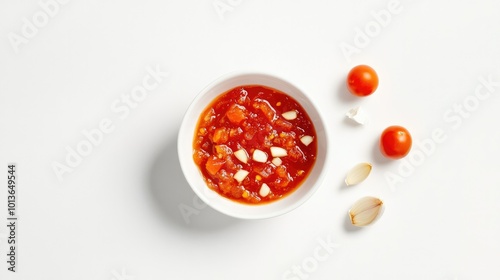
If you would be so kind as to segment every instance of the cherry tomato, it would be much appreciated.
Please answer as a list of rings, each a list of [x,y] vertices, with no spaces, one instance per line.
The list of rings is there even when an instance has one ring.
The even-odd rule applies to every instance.
[[[393,159],[399,159],[405,157],[409,152],[411,148],[412,144],[412,139],[410,134],[406,128],[399,126],[390,126],[383,131],[380,138],[380,148],[381,152],[385,157]]]
[[[347,86],[349,91],[354,95],[361,97],[370,95],[377,89],[378,85],[378,76],[374,69],[369,66],[365,65],[358,65],[351,69],[352,70],[348,73],[347,80]]]

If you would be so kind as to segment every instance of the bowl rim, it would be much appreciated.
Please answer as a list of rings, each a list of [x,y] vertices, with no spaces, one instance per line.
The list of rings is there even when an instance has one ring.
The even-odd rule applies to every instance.
[[[289,212],[304,204],[321,186],[327,170],[329,157],[328,138],[327,130],[320,110],[311,99],[304,91],[287,80],[276,75],[265,72],[257,71],[233,71],[220,76],[211,82],[201,90],[197,94],[188,107],[184,115],[178,132],[177,143],[177,149],[178,157],[184,177],[192,190],[204,203],[219,212],[235,218],[246,219],[265,219],[279,216]],[[186,140],[192,148],[192,140],[194,129],[191,131],[187,124],[193,116],[193,112],[199,101],[213,88],[224,82],[240,77],[252,76],[275,80],[293,88],[300,93],[301,97],[306,100],[309,106],[314,110],[318,117],[315,122],[316,133],[318,136],[318,122],[320,122],[319,126],[323,129],[323,135],[324,141],[322,153],[324,154],[322,162],[322,168],[316,178],[310,189],[297,200],[289,205],[265,214],[259,214],[237,213],[229,211],[217,203],[213,203],[208,199],[207,194],[214,195],[228,201],[243,208],[261,208],[271,204],[275,204],[283,200],[297,192],[298,188],[285,197],[269,203],[254,205],[237,202],[224,197],[207,187],[205,182],[202,183],[205,187],[202,192],[196,185],[197,184],[187,171],[188,165],[194,165],[199,173],[198,166],[195,165],[191,157],[183,156]],[[317,168],[318,158],[316,158],[312,171]],[[285,92],[296,100],[303,106],[302,102],[299,102],[297,97]],[[200,112],[196,112],[196,122],[198,121]],[[211,99],[215,98],[225,92],[223,91]],[[260,83],[241,83],[248,85]],[[318,146],[318,155],[320,151],[320,146]],[[310,113],[308,108],[308,115],[312,114]],[[207,104],[202,107],[206,108]],[[273,86],[263,85],[269,87]]]

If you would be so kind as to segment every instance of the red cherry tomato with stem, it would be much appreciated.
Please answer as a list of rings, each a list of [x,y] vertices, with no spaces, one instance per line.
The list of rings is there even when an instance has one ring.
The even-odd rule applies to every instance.
[[[351,69],[347,77],[347,86],[349,91],[354,95],[362,97],[370,95],[377,89],[379,81],[378,76],[374,69],[369,66],[365,65],[358,65]]]
[[[382,133],[380,139],[380,149],[382,154],[386,157],[392,159],[400,159],[406,156],[410,151],[412,144],[412,139],[410,134],[408,130],[401,126],[390,126],[385,129]]]

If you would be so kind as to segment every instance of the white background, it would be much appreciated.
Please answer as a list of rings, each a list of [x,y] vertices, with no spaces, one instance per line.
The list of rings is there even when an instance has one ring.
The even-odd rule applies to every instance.
[[[382,27],[371,12],[387,11],[390,0],[320,1],[208,0],[186,1],[72,1],[59,5],[44,24],[43,9],[38,1],[0,1],[0,167],[3,171],[0,194],[0,279],[137,279],[415,279],[438,280],[500,279],[500,178],[498,174],[500,150],[500,84],[485,88],[479,80],[500,81],[500,1],[401,1]],[[268,220],[248,221],[226,217],[207,207],[202,209],[181,173],[176,150],[176,136],[184,112],[197,93],[210,82],[228,71],[254,69],[286,78],[310,95],[324,116],[330,140],[328,173],[320,189],[309,201],[289,214]],[[412,149],[413,161],[388,161],[381,158],[376,144],[381,130],[394,123],[408,127],[416,142],[429,142],[435,129],[443,131],[445,142]],[[7,165],[10,161],[18,164],[18,261],[16,274],[7,271]],[[60,182],[53,169],[54,162],[66,165],[67,147],[74,150],[85,138],[81,131],[97,129],[102,119],[109,119],[114,127]],[[381,219],[370,227],[357,230],[349,226],[346,214],[352,203],[367,194],[383,198],[387,207]],[[345,89],[345,74],[356,64],[370,64],[379,74],[380,86],[372,96],[363,99],[350,96]],[[125,117],[111,106],[142,83],[148,67],[170,73]],[[351,166],[363,161],[373,162],[374,168],[369,178],[357,187],[343,187],[344,176]],[[343,114],[359,104],[370,114],[370,124],[363,126],[352,125]],[[23,36],[24,18],[41,26]],[[184,219],[178,206],[195,208],[196,213]],[[340,45],[356,48],[355,53],[344,54]],[[366,27],[371,34],[364,42],[359,38]],[[394,184],[387,180],[388,173],[401,178]],[[453,107],[466,105],[462,116]],[[481,94],[482,101],[473,96],[479,85]],[[335,243],[335,249],[320,247],[325,243]]]

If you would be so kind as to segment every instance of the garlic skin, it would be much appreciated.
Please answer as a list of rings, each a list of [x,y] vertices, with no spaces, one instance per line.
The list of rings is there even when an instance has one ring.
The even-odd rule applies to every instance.
[[[369,175],[370,174],[372,169],[372,165],[370,163],[364,162],[365,163],[360,163],[356,165],[352,168],[350,170],[347,174],[346,177],[345,182],[347,186],[350,186],[358,184],[365,180]]]
[[[352,225],[360,227],[366,226],[370,224],[376,220],[383,212],[384,206],[383,201],[378,198],[372,197],[364,197],[354,203],[354,204],[349,211],[349,217]]]
[[[351,109],[346,113],[346,115],[347,117],[352,120],[359,124],[363,125],[368,123],[369,118],[365,111],[360,107],[356,107]]]

